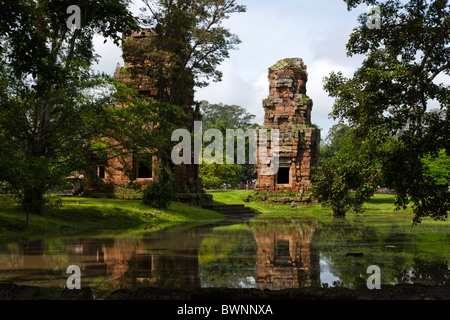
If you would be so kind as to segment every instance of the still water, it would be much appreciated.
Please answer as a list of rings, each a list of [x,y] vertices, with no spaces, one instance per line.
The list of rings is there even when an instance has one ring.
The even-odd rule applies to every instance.
[[[22,285],[35,285],[45,288],[64,288],[68,277],[67,266],[76,265],[81,268],[81,287],[90,286],[98,299],[120,288],[135,289],[146,286],[166,288],[184,288],[217,287],[275,289],[303,287],[343,286],[350,288],[357,288],[365,285],[368,277],[367,266],[374,265],[380,266],[382,283],[424,283],[441,284],[449,282],[450,239],[449,224],[425,224],[411,229],[411,222],[361,221],[338,220],[324,221],[300,219],[287,220],[255,220],[247,218],[231,218],[219,224],[188,228],[176,228],[157,232],[106,236],[85,236],[46,238],[33,240],[21,239],[0,242],[0,282],[12,282]]]

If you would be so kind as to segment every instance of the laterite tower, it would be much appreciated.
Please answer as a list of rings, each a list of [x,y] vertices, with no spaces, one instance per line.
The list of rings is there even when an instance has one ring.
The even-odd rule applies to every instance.
[[[311,124],[311,113],[313,102],[306,94],[306,84],[308,76],[303,60],[299,58],[287,58],[279,61],[268,70],[269,85],[269,98],[262,100],[265,113],[263,129],[279,129],[279,167],[278,172],[272,175],[262,175],[261,170],[268,165],[258,162],[258,180],[255,186],[255,191],[275,191],[283,189],[287,191],[296,192],[309,190],[311,181],[310,174],[311,167],[317,165],[319,153],[320,131],[317,127]],[[268,141],[268,155],[273,151],[271,141]]]

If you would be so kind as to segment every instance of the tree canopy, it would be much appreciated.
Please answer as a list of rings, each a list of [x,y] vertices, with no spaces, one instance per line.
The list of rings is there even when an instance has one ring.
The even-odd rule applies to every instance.
[[[245,12],[245,6],[238,5],[235,0],[180,0],[174,1],[152,0],[143,0],[144,6],[141,10],[145,13],[141,19],[141,24],[151,30],[151,36],[138,42],[129,39],[123,43],[123,57],[134,66],[129,69],[140,74],[145,74],[157,81],[158,100],[177,105],[188,105],[193,100],[194,88],[207,86],[210,80],[221,81],[222,73],[216,68],[240,42],[239,38],[221,24],[233,13]]]
[[[141,8],[143,14],[140,20],[142,32],[148,36],[136,41],[130,37],[123,42],[123,57],[130,65],[128,69],[135,75],[145,75],[154,80],[157,93],[155,97],[158,101],[184,107],[187,114],[191,112],[191,108],[195,105],[194,98],[195,88],[207,86],[210,81],[220,81],[222,74],[216,67],[229,55],[229,51],[235,49],[240,40],[221,24],[233,13],[245,12],[245,7],[237,4],[235,0],[178,0],[174,1],[152,0],[143,0],[144,7]],[[166,154],[158,153],[158,166],[164,170],[172,171],[173,164]],[[160,114],[170,119],[173,114],[161,110]],[[192,130],[193,121],[185,126]]]
[[[371,147],[366,141],[362,141],[357,135],[354,129],[342,123],[338,123],[331,128],[325,142],[321,147],[320,166],[312,169],[312,178],[313,182],[311,191],[319,200],[324,207],[332,208],[334,216],[344,216],[348,211],[361,212],[363,204],[371,198],[379,183],[380,169],[379,163],[369,156],[366,150]],[[383,147],[379,145],[378,148]]]
[[[77,5],[82,8],[81,25],[71,29],[67,26],[67,8],[74,2],[70,1],[7,1],[0,2],[0,10],[6,14],[0,27],[0,93],[0,181],[4,182],[11,192],[20,198],[23,207],[26,212],[40,212],[45,201],[43,194],[65,175],[86,162],[88,152],[86,147],[93,136],[98,135],[103,123],[102,119],[105,112],[105,106],[112,103],[107,77],[92,71],[91,66],[96,59],[93,43],[93,36],[98,34],[106,38],[110,38],[117,44],[120,39],[118,33],[135,25],[135,20],[127,8],[128,0],[108,1],[78,1]]]
[[[334,156],[338,152],[344,148],[352,148],[353,144],[349,137],[351,133],[352,129],[348,126],[342,123],[338,123],[331,127],[327,136],[320,146],[320,161],[322,162]]]
[[[186,106],[192,107],[194,87],[206,85],[208,79],[219,81],[221,74],[216,68],[240,40],[220,24],[232,13],[245,11],[244,7],[236,4],[234,0],[160,1],[143,1],[151,17],[145,21],[135,18],[129,10],[130,0],[71,1],[23,0],[5,0],[0,3],[0,10],[7,13],[0,26],[0,162],[0,183],[2,188],[17,197],[28,217],[28,213],[41,213],[46,202],[45,193],[74,171],[82,172],[113,158],[126,159],[130,153],[151,155],[156,154],[163,159],[168,157],[171,133],[176,128],[186,125],[192,116]],[[142,28],[142,22],[152,30],[152,40],[133,43],[126,40],[123,44],[123,57],[136,66],[129,70],[150,76],[157,81],[158,99],[149,98],[115,81],[107,75],[94,72],[92,66],[97,60],[93,42],[94,35],[99,35],[117,44],[133,32]],[[68,8],[75,4],[81,11],[79,24],[72,28],[68,22],[72,14]]]
[[[210,129],[219,129],[225,139],[228,129],[240,129],[246,131],[257,126],[253,121],[256,116],[247,112],[245,108],[235,105],[211,104],[206,101],[200,101],[200,110],[202,117],[203,131]],[[201,164],[199,170],[199,176],[206,187],[217,187],[223,184],[230,184],[245,183],[253,178],[255,171],[255,165],[250,163],[249,158],[249,151],[248,138],[246,138],[245,145],[245,163],[241,164],[236,163],[227,164],[226,158],[222,164]],[[237,140],[235,137],[234,146],[235,161],[237,157]],[[226,156],[226,146],[225,143],[223,153],[225,159]],[[207,144],[204,141],[204,146]]]
[[[362,14],[359,18],[360,25],[354,29],[347,44],[347,52],[350,57],[357,54],[365,55],[365,60],[351,78],[346,78],[339,72],[334,72],[324,79],[324,87],[328,94],[335,99],[331,115],[336,119],[347,122],[355,131],[357,136],[368,144],[367,155],[381,163],[386,184],[396,192],[396,204],[399,209],[412,203],[415,214],[414,222],[420,222],[423,217],[429,216],[436,219],[446,219],[450,209],[450,192],[436,187],[426,174],[422,160],[425,155],[437,156],[440,151],[450,146],[450,86],[443,81],[450,75],[450,8],[447,0],[426,1],[422,0],[412,0],[407,2],[396,0],[380,1],[358,0],[346,0],[349,11],[362,3],[379,6],[381,14],[381,29],[370,29],[366,24],[368,14]],[[381,143],[389,139],[396,141],[388,148],[375,148]]]

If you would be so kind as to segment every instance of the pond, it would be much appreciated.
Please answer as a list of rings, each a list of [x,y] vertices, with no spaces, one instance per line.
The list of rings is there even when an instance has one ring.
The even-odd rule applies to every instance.
[[[265,220],[247,218],[231,218],[218,224],[187,228],[175,228],[156,232],[108,236],[79,236],[36,239],[32,240],[20,239],[0,242],[0,283],[11,282],[21,285],[32,285],[60,290],[66,286],[68,265],[80,266],[82,287],[90,286],[96,298],[101,298],[118,289],[125,288],[134,290],[140,287],[180,288],[184,289],[206,287],[254,288],[275,290],[289,288],[339,286],[354,288],[365,286],[368,278],[367,268],[372,265],[380,267],[382,284],[409,283],[421,283],[442,284],[449,282],[450,236],[448,223],[425,223],[411,229],[411,221],[362,220],[331,220],[323,221],[311,219]]]

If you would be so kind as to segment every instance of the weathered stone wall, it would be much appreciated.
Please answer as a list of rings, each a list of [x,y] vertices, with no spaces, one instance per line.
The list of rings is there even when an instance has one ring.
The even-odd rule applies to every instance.
[[[319,152],[320,131],[311,124],[311,113],[313,102],[306,94],[306,88],[307,76],[306,67],[301,59],[297,58],[279,60],[275,65],[269,68],[269,97],[262,101],[265,113],[263,129],[279,129],[279,168],[278,173],[271,175],[263,175],[261,169],[269,166],[258,162],[258,180],[255,186],[255,191],[274,191],[282,189],[295,192],[302,190],[308,190],[310,186],[310,168],[317,164]],[[287,174],[289,179],[280,182],[279,174]],[[272,140],[268,144],[268,156],[272,151]]]

